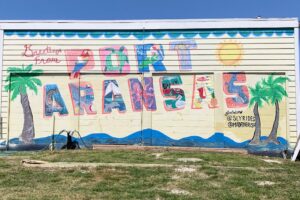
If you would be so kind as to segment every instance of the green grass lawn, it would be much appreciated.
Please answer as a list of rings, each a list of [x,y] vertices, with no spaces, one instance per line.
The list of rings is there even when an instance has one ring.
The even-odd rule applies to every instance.
[[[74,151],[10,153],[9,155],[0,152],[0,199],[108,199],[226,199],[230,200],[235,199],[300,199],[300,162],[293,163],[289,160],[284,160],[277,158],[270,158],[257,156],[227,153],[163,151],[143,150],[137,151],[131,150],[105,151],[78,150]],[[135,163],[146,164],[162,164],[162,167],[99,167],[93,168],[79,167],[64,169],[53,168],[49,169],[23,167],[21,163],[21,159],[32,159],[53,162]],[[177,159],[182,158],[199,158],[194,162],[184,162]],[[281,163],[267,162],[263,159],[282,162]],[[164,164],[173,164],[175,167],[165,167]]]

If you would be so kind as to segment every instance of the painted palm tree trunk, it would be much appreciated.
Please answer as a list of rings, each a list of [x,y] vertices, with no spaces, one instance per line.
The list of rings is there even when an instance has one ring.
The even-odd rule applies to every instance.
[[[42,86],[42,82],[36,77],[42,74],[44,72],[39,69],[32,70],[32,64],[26,66],[22,65],[22,67],[8,67],[7,71],[10,74],[5,81],[8,83],[4,86],[5,91],[11,91],[11,101],[15,100],[17,96],[21,95],[20,96],[21,103],[23,111],[24,117],[23,129],[19,139],[22,142],[26,144],[31,143],[35,135],[35,131],[34,127],[33,116],[28,97],[27,90],[32,90],[36,95],[38,92],[38,86]]]
[[[251,144],[258,144],[260,143],[261,129],[261,124],[260,117],[258,109],[258,103],[255,103],[255,105],[253,109],[253,111],[255,118],[255,129],[253,137],[250,143]]]
[[[29,101],[28,96],[27,94],[22,94],[22,92],[20,92],[21,98],[21,103],[23,110],[24,116],[24,120],[23,129],[20,138],[22,142],[26,144],[31,143],[32,143],[32,139],[35,137],[35,133],[33,120],[33,116]]]
[[[269,136],[268,137],[267,141],[269,142],[273,142],[274,143],[279,144],[278,140],[277,139],[277,133],[279,122],[279,104],[277,99],[275,102],[275,109],[276,107],[275,116],[274,122],[272,128],[272,129]]]

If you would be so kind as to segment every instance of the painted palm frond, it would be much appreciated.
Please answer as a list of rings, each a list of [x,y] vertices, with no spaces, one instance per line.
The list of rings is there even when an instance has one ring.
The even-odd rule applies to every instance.
[[[15,82],[6,85],[5,88],[7,91],[11,91],[11,100],[13,100],[20,94],[26,94],[26,86],[20,82],[15,81]]]
[[[265,88],[263,88],[261,84],[259,82],[257,83],[256,83],[255,87],[249,87],[251,95],[250,103],[249,105],[250,107],[254,105],[256,103],[258,103],[258,105],[260,108],[263,104],[263,102],[268,102],[268,97],[267,99]]]
[[[44,72],[43,71],[39,69],[35,70],[32,70],[32,65],[27,65],[29,66],[15,67],[10,67],[6,70],[11,74],[6,78],[7,85],[5,85],[5,91],[11,91],[11,100],[13,100],[20,94],[27,94],[27,89],[29,89],[33,91],[34,91],[36,95],[38,91],[38,86],[42,86],[42,82],[39,79],[34,77],[40,75]]]
[[[289,81],[291,80],[287,77],[280,76],[280,77],[275,78],[274,80],[274,84],[283,84],[288,81]]]
[[[288,95],[283,85],[286,81],[288,81],[290,80],[286,77],[282,77],[282,76],[274,78],[273,74],[272,76],[271,74],[267,79],[263,79],[262,82],[262,83],[265,88],[266,96],[268,97],[268,101],[269,101],[273,104],[275,104],[276,101],[281,102],[283,98],[283,97],[287,97]]]
[[[32,76],[37,76],[43,73],[43,70],[39,69],[32,70],[32,66],[34,65],[31,64],[25,67],[24,65],[20,67],[14,67],[16,66],[10,67],[8,67],[7,71],[11,74],[26,74]]]
[[[273,81],[274,75],[269,75],[267,79],[263,79],[262,81],[263,85],[271,87],[273,85],[274,79]]]

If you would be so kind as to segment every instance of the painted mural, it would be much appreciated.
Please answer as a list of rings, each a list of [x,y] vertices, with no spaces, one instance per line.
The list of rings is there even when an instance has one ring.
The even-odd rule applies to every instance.
[[[11,92],[11,101],[15,100],[19,95],[22,107],[24,119],[23,124],[23,128],[20,136],[20,140],[24,143],[31,143],[35,136],[35,130],[33,116],[28,95],[28,90],[33,90],[37,95],[38,91],[37,87],[42,85],[42,83],[39,79],[35,77],[41,74],[43,70],[32,70],[32,65],[25,66],[20,67],[22,68],[15,67],[11,67],[7,69],[12,75],[5,81],[9,83],[5,86],[5,90]]]
[[[218,106],[218,102],[216,98],[214,89],[213,80],[213,76],[211,75],[194,75],[194,85],[192,103],[192,109],[200,109],[204,107],[204,106],[208,106],[210,108],[217,108]]]
[[[52,117],[53,115],[53,113],[59,113],[59,115],[67,115],[68,113],[68,111],[66,107],[63,99],[56,84],[49,84],[44,86],[44,116],[48,117]]]
[[[169,111],[175,110],[182,109],[185,107],[185,95],[183,90],[179,88],[173,88],[170,86],[177,85],[181,85],[182,83],[181,77],[178,75],[174,76],[163,76],[160,81],[161,82],[160,85],[162,86],[162,90],[163,96],[168,97],[173,99],[164,100],[165,109]]]
[[[275,106],[275,116],[271,131],[267,139],[262,142],[268,143],[272,143],[279,144],[277,137],[277,133],[279,124],[279,104],[283,99],[283,98],[288,96],[286,91],[283,85],[289,79],[281,76],[276,78],[275,79],[273,75],[269,75],[267,79],[262,79],[262,81],[256,83],[255,87],[250,87],[252,98],[251,98],[249,106],[254,106],[253,111],[255,118],[255,129],[253,137],[249,144],[259,144],[263,141],[260,140],[261,136],[261,122],[259,112],[259,107],[262,107],[264,103],[268,103]]]
[[[105,80],[103,86],[104,84],[103,105],[103,113],[111,113],[112,111],[112,109],[116,109],[120,112],[126,112],[126,106],[123,99],[122,94],[119,88],[118,84],[116,80]]]
[[[92,87],[88,82],[80,82],[80,84],[78,84],[70,83],[69,86],[72,102],[74,113],[74,115],[82,115],[86,112],[88,114],[95,114],[98,112],[94,111],[93,112],[93,107],[94,95]]]
[[[66,128],[79,130],[85,142],[92,144],[138,144],[172,146],[195,146],[244,148],[280,151],[289,148],[288,135],[290,131],[289,112],[290,85],[294,84],[293,80],[288,78],[290,62],[287,51],[285,60],[275,58],[283,48],[275,44],[289,42],[294,33],[288,29],[242,29],[240,30],[159,31],[139,32],[73,32],[69,31],[63,32],[56,31],[52,32],[6,32],[4,41],[8,44],[4,49],[4,64],[7,68],[7,76],[5,90],[10,94],[9,107],[9,137],[11,143],[50,143],[52,131],[56,133]],[[280,70],[271,71],[276,65]],[[21,104],[16,99],[20,98]],[[262,51],[265,57],[261,56]]]
[[[89,49],[82,49],[78,50],[66,50],[65,53],[66,57],[67,65],[68,72],[70,72],[70,78],[78,78],[79,74],[80,76],[80,71],[84,69],[90,69],[94,67],[94,65],[93,52]]]
[[[145,77],[144,80],[143,85],[137,78],[133,78],[129,79],[129,85],[131,100],[132,107],[133,111],[142,111],[143,109],[143,104],[148,112],[149,110],[154,111],[158,108],[156,108],[156,103],[154,91],[153,82],[153,78],[151,77]]]
[[[100,49],[100,56],[102,63],[103,68],[101,69],[105,72],[116,73],[122,74],[125,74],[130,72],[130,67],[128,57],[128,53],[126,47],[122,46],[110,46],[112,47],[108,47]]]

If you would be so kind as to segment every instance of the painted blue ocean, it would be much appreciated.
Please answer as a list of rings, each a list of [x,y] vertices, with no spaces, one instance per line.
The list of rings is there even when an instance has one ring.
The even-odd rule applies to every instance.
[[[90,146],[94,144],[122,145],[137,145],[160,146],[167,146],[190,147],[199,147],[222,148],[246,148],[253,152],[257,150],[262,151],[282,151],[287,149],[288,145],[287,141],[283,138],[279,137],[278,140],[280,143],[279,145],[275,144],[249,145],[250,139],[243,142],[237,142],[227,137],[223,133],[215,132],[212,136],[208,138],[204,138],[197,136],[192,136],[186,137],[176,140],[169,137],[165,134],[157,130],[149,129],[144,129],[144,130],[135,132],[125,137],[121,138],[112,137],[110,134],[102,133],[93,133],[81,138],[75,137],[79,144],[83,146],[83,141],[86,145]],[[34,144],[50,144],[52,136],[51,136],[34,139]],[[66,143],[66,135],[55,135],[55,143]],[[10,140],[10,144],[20,144],[19,138],[15,138]],[[261,137],[262,142],[268,137]]]

